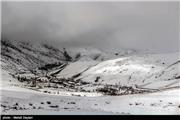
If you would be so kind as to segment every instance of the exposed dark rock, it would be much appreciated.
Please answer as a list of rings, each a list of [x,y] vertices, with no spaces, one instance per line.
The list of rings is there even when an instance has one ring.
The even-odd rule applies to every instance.
[[[77,104],[74,102],[68,102],[68,104]]]
[[[33,106],[33,104],[31,103],[29,103],[29,106]]]
[[[46,102],[47,104],[51,104],[51,102],[49,101]]]
[[[100,78],[100,76],[97,76],[95,82],[98,82]]]
[[[60,106],[56,105],[52,105],[48,107],[54,108],[58,108]]]

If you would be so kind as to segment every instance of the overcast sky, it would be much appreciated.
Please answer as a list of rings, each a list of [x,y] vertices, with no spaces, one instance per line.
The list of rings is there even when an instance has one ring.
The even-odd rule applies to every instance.
[[[59,46],[81,47],[86,46],[90,46],[94,47],[107,49],[108,48],[123,48],[144,49],[148,49],[160,51],[178,51],[180,43],[179,42],[179,30],[178,32],[179,24],[179,4],[176,2],[2,2],[2,35],[7,37],[9,39],[36,41],[47,42],[52,43]]]

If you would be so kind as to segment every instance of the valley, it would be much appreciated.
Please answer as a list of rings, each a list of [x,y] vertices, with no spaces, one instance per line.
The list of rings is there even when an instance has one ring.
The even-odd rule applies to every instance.
[[[180,73],[179,69],[180,67],[179,52],[173,53],[159,53],[143,52],[132,50],[122,50],[110,52],[107,52],[93,48],[56,48],[52,46],[44,44],[32,44],[27,42],[13,41],[9,41],[5,39],[1,41],[1,81],[0,85],[1,93],[1,114],[57,114],[55,115],[63,114],[179,114],[180,106]]]

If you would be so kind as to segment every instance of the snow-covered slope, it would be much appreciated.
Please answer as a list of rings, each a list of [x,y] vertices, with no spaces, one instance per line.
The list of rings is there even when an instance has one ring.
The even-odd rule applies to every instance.
[[[88,69],[92,67],[98,63],[97,61],[76,61],[78,62],[70,63],[70,64],[66,66],[66,68],[61,71],[56,77],[59,78],[70,78],[74,76],[79,74],[79,75],[84,72],[88,70]]]
[[[95,62],[83,62],[84,63],[78,62],[72,63],[59,74],[58,73],[57,77],[71,77],[76,74],[81,73],[76,79],[80,79],[83,81],[88,82],[94,84],[104,84],[114,85],[116,84],[124,86],[134,86],[138,87],[155,89],[171,87],[176,87],[180,86],[179,83],[180,77],[180,73],[179,69],[180,65],[179,57],[179,53],[170,53],[166,54],[143,54],[135,55],[127,57],[122,57],[117,59],[109,60],[101,62],[93,63]],[[91,67],[88,66],[91,63]]]
[[[27,71],[32,70],[43,65],[51,63],[59,62],[65,60],[65,59],[60,50],[44,44],[37,44],[39,43],[34,44],[28,43],[30,42],[14,41],[2,40],[1,43],[1,55],[2,69],[5,69],[11,72],[19,72],[23,70]]]
[[[56,48],[56,47],[45,44],[39,43],[33,43],[15,40],[11,41],[6,39],[2,39],[1,42],[1,62],[2,69],[3,69],[7,70],[13,73],[24,72],[32,71],[39,67],[41,67],[48,64],[52,64],[60,62],[63,63],[67,63],[67,61],[63,53],[63,48]],[[109,59],[117,58],[119,56],[110,53],[106,53],[94,48],[66,48],[67,52],[70,56],[72,58],[72,62],[81,61],[85,62],[90,61],[103,61]]]

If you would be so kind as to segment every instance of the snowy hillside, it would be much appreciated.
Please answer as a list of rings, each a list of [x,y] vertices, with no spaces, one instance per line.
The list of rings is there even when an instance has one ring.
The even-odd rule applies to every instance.
[[[45,44],[35,43],[33,44],[29,42],[24,42],[16,40],[10,41],[6,39],[2,39],[1,42],[1,56],[2,68],[10,71],[11,72],[18,72],[18,70],[20,71],[25,70],[27,71],[36,69],[36,68],[44,66],[48,64],[52,64],[60,62],[63,63],[67,63],[67,61],[66,57],[63,52],[64,52],[62,48],[56,48],[52,46]],[[67,48],[67,51],[70,56],[72,59],[72,61],[96,61],[100,60],[101,61],[105,59],[105,55],[106,57],[106,59],[112,58],[110,56],[104,53],[97,49],[91,48]]]
[[[57,49],[50,47],[52,46],[37,44],[33,44],[26,42],[14,41],[2,40],[1,43],[1,60],[3,64],[2,67],[3,69],[7,69],[11,71],[9,72],[16,72],[24,70],[28,71],[49,63],[59,62],[64,60],[64,58],[61,52]]]
[[[75,79],[76,80],[81,80],[88,83],[89,84],[84,87],[86,89],[94,90],[92,89],[97,90],[98,87],[108,85],[112,85],[127,86],[135,88],[154,89],[158,90],[161,89],[169,88],[174,87],[179,87],[180,85],[179,78],[180,80],[180,73],[179,69],[180,65],[179,57],[179,53],[171,53],[167,54],[147,54],[135,55],[127,57],[122,57],[117,59],[109,60],[101,62],[90,62],[88,61],[71,63],[71,64],[61,71],[61,73],[57,74],[56,78],[69,78],[73,76],[78,75]],[[80,73],[79,75],[77,74]]]

